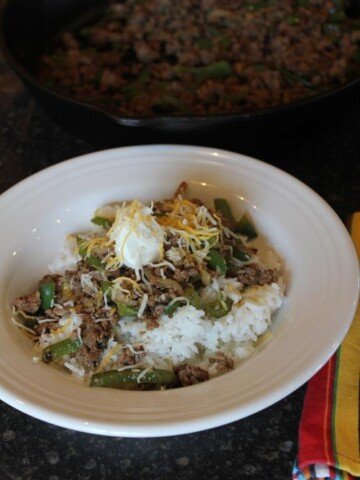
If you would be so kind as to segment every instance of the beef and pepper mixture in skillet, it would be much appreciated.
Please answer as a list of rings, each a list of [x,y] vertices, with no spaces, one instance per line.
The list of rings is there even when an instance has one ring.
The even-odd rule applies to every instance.
[[[98,105],[113,113],[131,116],[146,116],[156,114],[209,114],[240,111],[246,112],[292,102],[324,91],[358,76],[360,57],[358,46],[360,38],[360,20],[346,18],[341,0],[183,0],[179,2],[168,0],[112,0],[98,21],[79,30],[63,32],[53,39],[48,51],[40,60],[37,74],[45,84],[78,99]]]
[[[96,226],[92,230],[69,236],[64,248],[49,268],[51,273],[44,276],[33,291],[13,300],[14,322],[34,343],[34,361],[54,364],[93,387],[109,387],[131,389],[156,389],[190,385],[201,382],[230,370],[254,351],[257,341],[270,328],[273,313],[281,306],[284,290],[281,278],[281,263],[273,251],[267,247],[265,257],[256,249],[257,231],[246,213],[237,222],[226,199],[215,199],[215,208],[207,208],[200,200],[185,198],[186,184],[182,183],[174,198],[144,204],[137,200],[109,205],[97,210],[92,221]]]

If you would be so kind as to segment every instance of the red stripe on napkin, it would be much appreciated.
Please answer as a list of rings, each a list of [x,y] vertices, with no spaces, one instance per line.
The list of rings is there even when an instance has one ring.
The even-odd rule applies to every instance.
[[[336,366],[336,354],[330,360],[312,379],[309,383],[307,389],[300,423],[299,436],[299,447],[298,464],[300,468],[316,463],[335,465],[335,460],[332,447],[331,429],[332,423],[333,399],[333,395]],[[316,456],[313,455],[316,451]]]

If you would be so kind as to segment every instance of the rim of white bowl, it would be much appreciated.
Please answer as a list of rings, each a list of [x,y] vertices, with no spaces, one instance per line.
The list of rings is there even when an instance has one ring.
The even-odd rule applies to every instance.
[[[196,432],[230,423],[257,412],[273,404],[293,392],[311,378],[326,362],[334,353],[344,338],[351,324],[357,306],[359,289],[359,270],[357,256],[350,237],[345,227],[333,209],[314,191],[301,181],[279,168],[248,156],[225,150],[205,147],[170,144],[122,147],[99,151],[72,158],[46,168],[26,178],[4,192],[0,196],[0,209],[2,203],[16,198],[21,191],[31,189],[34,183],[40,182],[47,177],[56,176],[55,183],[62,174],[70,173],[87,166],[97,164],[99,159],[110,160],[120,152],[123,156],[127,153],[143,155],[153,152],[153,156],[172,149],[188,154],[210,156],[224,165],[228,162],[241,163],[256,170],[265,170],[275,176],[283,183],[299,189],[312,201],[319,205],[347,246],[348,261],[353,265],[352,271],[348,272],[352,287],[348,295],[350,300],[348,310],[332,344],[325,345],[314,353],[310,361],[303,365],[296,376],[287,380],[286,384],[276,385],[258,395],[256,399],[250,397],[240,405],[196,418],[169,421],[158,419],[154,422],[116,422],[113,418],[94,421],[79,413],[73,414],[64,414],[51,407],[41,406],[35,401],[18,397],[12,388],[0,385],[0,397],[4,402],[29,415],[39,419],[59,426],[84,432],[114,436],[145,437],[168,436]],[[162,392],[145,392],[154,397]],[[200,389],[203,385],[193,385],[191,389]],[[222,379],[221,378],[212,379],[212,383]],[[167,161],[172,161],[170,157]]]

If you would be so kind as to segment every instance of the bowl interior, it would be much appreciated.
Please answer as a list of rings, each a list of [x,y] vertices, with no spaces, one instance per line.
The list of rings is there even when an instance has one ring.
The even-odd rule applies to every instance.
[[[312,191],[288,175],[270,166],[233,153],[196,147],[153,146],[111,150],[88,155],[47,169],[22,182],[0,197],[0,223],[7,226],[1,236],[0,318],[2,330],[0,338],[0,395],[3,400],[29,414],[66,427],[103,434],[144,436],[177,434],[216,426],[251,414],[281,398],[302,384],[321,367],[338,346],[350,325],[357,298],[358,270],[355,253],[345,229],[331,209]],[[276,316],[271,338],[264,342],[254,355],[232,372],[203,384],[176,390],[160,392],[130,392],[105,389],[90,389],[66,374],[41,363],[33,364],[30,344],[10,321],[11,314],[10,303],[18,295],[30,290],[47,270],[49,264],[57,254],[67,234],[89,229],[91,215],[97,207],[113,201],[136,198],[143,200],[168,198],[183,179],[190,184],[190,193],[210,203],[216,197],[225,197],[229,200],[237,217],[244,211],[250,212],[259,230],[285,260],[287,289],[285,303]]]

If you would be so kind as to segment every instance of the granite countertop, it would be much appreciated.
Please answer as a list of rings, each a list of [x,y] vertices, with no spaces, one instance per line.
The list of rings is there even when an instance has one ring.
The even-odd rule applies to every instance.
[[[297,431],[305,389],[302,387],[286,398],[263,411],[245,419],[223,427],[196,434],[168,438],[148,439],[110,438],[75,432],[50,425],[27,416],[0,402],[0,480],[58,480],[62,479],[95,480],[120,478],[143,479],[204,479],[209,480],[246,478],[260,480],[289,480],[297,446]],[[236,135],[231,139],[213,138],[212,144],[252,155],[281,167],[305,182],[327,200],[343,219],[359,206],[360,182],[360,134],[359,93],[354,93],[350,103],[339,112],[333,112],[331,119],[320,116],[316,129],[307,129],[305,135],[301,128],[291,137],[283,136],[278,132],[273,142],[264,143],[260,137],[244,142]],[[22,179],[47,166],[74,156],[96,150],[96,148],[60,127],[41,109],[0,59],[0,193]],[[206,138],[192,143],[208,144]]]

